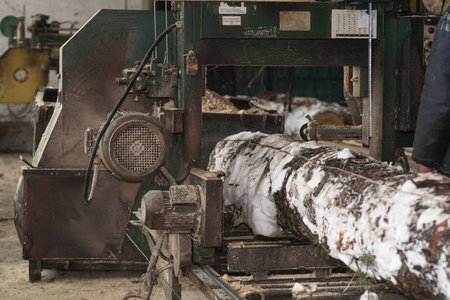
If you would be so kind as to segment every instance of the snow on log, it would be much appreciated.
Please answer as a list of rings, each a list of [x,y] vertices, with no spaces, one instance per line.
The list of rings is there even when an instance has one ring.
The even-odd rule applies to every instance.
[[[259,133],[243,132],[219,142],[210,157],[209,171],[224,172],[224,211],[231,215],[235,226],[245,221],[257,235],[278,236],[284,228],[299,238],[308,237],[326,245],[329,255],[342,261],[354,270],[361,270],[364,257],[371,256],[371,263],[363,266],[364,273],[380,280],[386,280],[402,292],[418,299],[450,299],[450,268],[448,259],[450,255],[450,179],[436,174],[421,174],[405,173],[348,149],[340,150],[318,145],[313,142],[303,143],[295,141],[283,135],[270,135]]]

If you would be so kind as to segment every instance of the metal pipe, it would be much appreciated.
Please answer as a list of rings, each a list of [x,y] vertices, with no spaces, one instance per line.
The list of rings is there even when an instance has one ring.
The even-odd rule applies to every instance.
[[[153,10],[154,20],[154,32],[155,40],[157,37],[157,23],[156,6],[156,0],[154,0],[153,4],[154,8]],[[154,58],[158,59],[158,49],[156,45],[154,53]]]
[[[160,170],[160,172],[168,182],[172,185],[177,185],[177,182],[175,180],[168,171],[165,167],[161,167]]]
[[[207,275],[222,289],[226,292],[228,296],[235,300],[242,300],[242,298],[237,295],[234,291],[215,276],[208,268],[208,267],[202,265],[198,265],[201,270]]]
[[[369,114],[369,137],[372,137],[372,34],[373,27],[372,12],[372,2],[369,2],[369,25],[368,52],[368,82]]]

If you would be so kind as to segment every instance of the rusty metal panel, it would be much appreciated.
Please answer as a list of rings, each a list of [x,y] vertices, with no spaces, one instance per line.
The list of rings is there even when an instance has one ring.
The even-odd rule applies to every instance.
[[[193,168],[188,178],[188,184],[197,185],[201,187],[201,198],[202,218],[198,232],[198,242],[205,247],[220,247],[222,243],[223,221],[223,215],[222,211],[223,205],[223,184],[221,179],[217,177],[215,173],[207,172],[197,168]]]
[[[333,268],[346,266],[343,263],[328,256],[314,253],[314,248],[308,245],[294,244],[288,241],[271,241],[269,242],[235,242],[228,245],[227,263],[229,272],[258,272],[277,271],[307,269]]]
[[[99,171],[99,178],[92,204],[87,207],[83,202],[83,187],[85,170],[22,169],[23,183],[23,199],[16,195],[16,226],[23,245],[23,259],[116,259],[120,253],[122,246],[132,205],[140,184],[135,184],[120,182],[105,170]]]

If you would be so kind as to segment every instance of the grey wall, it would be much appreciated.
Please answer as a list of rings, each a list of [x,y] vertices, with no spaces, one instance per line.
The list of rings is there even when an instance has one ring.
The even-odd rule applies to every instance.
[[[50,16],[49,22],[54,20],[59,22],[68,21],[75,22],[75,26],[79,28],[94,14],[101,8],[118,9],[142,9],[142,0],[4,0],[0,7],[0,19],[2,19],[6,16],[11,15],[18,17],[23,15],[24,7],[25,5],[25,25],[29,26],[31,16],[37,14],[43,14]],[[8,39],[0,33],[0,54],[3,54],[6,50],[8,46]],[[31,37],[29,33],[26,33],[27,37]]]
[[[18,17],[23,15],[25,5],[25,27],[31,24],[31,16],[38,14],[50,15],[49,21],[56,21],[60,22],[69,21],[75,23],[75,28],[79,28],[85,23],[100,9],[141,9],[143,0],[3,0],[0,6],[0,20],[9,15]],[[10,127],[6,135],[0,137],[0,152],[5,151],[31,151],[33,139],[33,130],[31,126],[22,126],[18,127]],[[31,123],[33,114],[32,104],[0,104],[0,122],[14,122]],[[8,38],[4,36],[0,33],[0,56],[8,49]],[[57,86],[58,82],[55,71],[51,71],[49,77],[49,86]],[[20,114],[27,111],[29,112],[20,117],[14,116]],[[30,33],[26,32],[26,37],[31,37]]]

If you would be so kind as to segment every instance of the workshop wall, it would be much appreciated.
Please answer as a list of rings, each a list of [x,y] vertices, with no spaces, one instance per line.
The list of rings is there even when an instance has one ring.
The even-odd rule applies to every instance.
[[[25,26],[29,26],[31,16],[38,14],[50,15],[49,21],[53,21],[53,20],[61,22],[66,21],[74,22],[75,27],[79,28],[95,14],[100,8],[117,9],[141,9],[142,5],[142,0],[94,0],[84,1],[62,0],[54,1],[56,0],[4,0],[0,8],[0,19],[2,19],[6,16],[10,15],[18,17],[24,15],[24,9],[25,11]],[[8,38],[0,34],[0,54],[4,53],[8,47]],[[30,33],[26,32],[26,37],[30,37]]]
[[[143,0],[94,0],[84,1],[62,0],[4,0],[0,8],[0,21],[7,16],[21,17],[25,15],[25,28],[31,24],[31,16],[38,14],[49,15],[49,22],[55,21],[62,22],[72,22],[74,28],[81,28],[100,8],[111,9],[142,9]],[[33,128],[30,126],[33,118],[32,102],[25,104],[10,104],[0,103],[0,152],[9,151],[31,151],[33,144]],[[8,50],[8,38],[0,33],[0,56]],[[57,86],[58,82],[55,70],[51,70],[49,74],[49,86]],[[30,38],[32,34],[26,31],[26,38]],[[64,24],[63,26],[69,28],[72,24]]]

